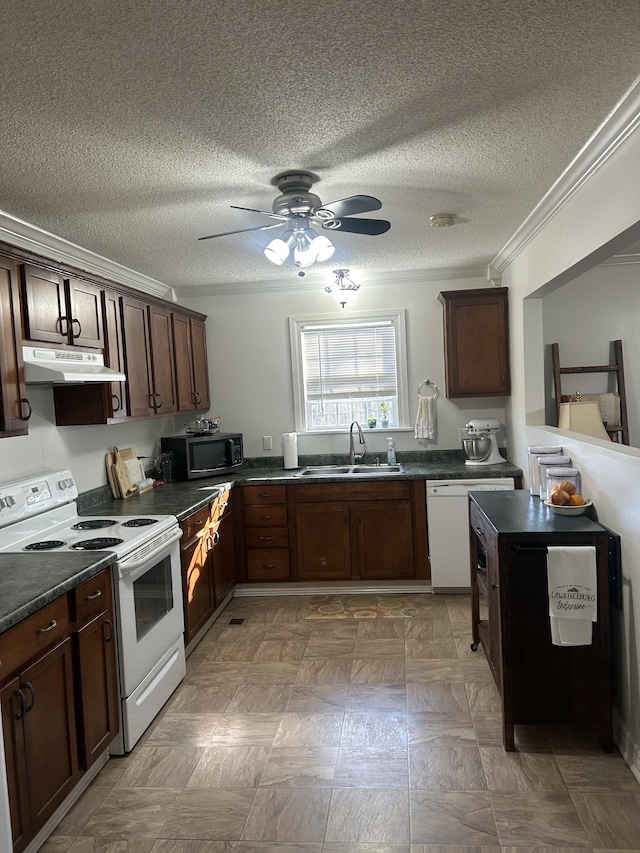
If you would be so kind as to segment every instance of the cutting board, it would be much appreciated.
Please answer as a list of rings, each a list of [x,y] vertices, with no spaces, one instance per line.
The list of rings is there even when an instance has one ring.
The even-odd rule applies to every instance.
[[[117,481],[114,470],[114,459],[113,452],[109,451],[105,456],[105,464],[108,482],[111,489],[112,494],[114,498],[119,498],[121,497]]]
[[[134,483],[139,481],[132,478],[130,464],[134,457],[139,466],[140,464],[132,448],[121,452],[119,448],[114,446],[112,451],[113,455],[113,465],[112,469],[121,497],[125,499],[136,493]],[[124,459],[124,454],[128,457]]]

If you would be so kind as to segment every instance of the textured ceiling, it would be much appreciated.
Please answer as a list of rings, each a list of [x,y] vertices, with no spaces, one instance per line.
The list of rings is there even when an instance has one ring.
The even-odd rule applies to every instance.
[[[141,2],[90,0],[5,0],[0,38],[0,209],[174,287],[208,286],[229,282],[296,280],[293,266],[274,267],[261,253],[274,232],[255,232],[199,242],[198,236],[271,222],[258,214],[230,209],[230,203],[269,210],[277,192],[270,179],[285,168],[310,168],[321,178],[313,188],[325,202],[357,193],[378,196],[392,230],[379,237],[335,233],[336,254],[321,269],[345,266],[363,274],[484,264],[496,254],[606,116],[640,71],[640,19],[637,0],[476,0],[472,2],[429,0],[306,3],[287,0],[148,0]],[[429,214],[454,211],[461,219],[455,227],[430,228]]]

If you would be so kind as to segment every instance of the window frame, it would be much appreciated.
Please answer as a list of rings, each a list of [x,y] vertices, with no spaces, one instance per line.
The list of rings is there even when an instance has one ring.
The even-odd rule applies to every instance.
[[[294,316],[289,317],[294,411],[296,432],[309,435],[346,433],[349,429],[341,426],[334,429],[308,430],[306,424],[306,415],[303,380],[302,345],[302,333],[307,327],[325,324],[337,326],[380,322],[391,323],[395,330],[395,351],[396,355],[398,426],[391,428],[396,431],[410,429],[409,415],[406,321],[406,309],[392,309],[361,312],[351,312],[344,317],[333,314]]]

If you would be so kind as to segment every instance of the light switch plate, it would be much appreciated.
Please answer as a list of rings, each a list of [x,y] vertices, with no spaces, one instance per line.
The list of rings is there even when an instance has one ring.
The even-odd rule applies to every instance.
[[[272,450],[272,436],[263,436],[263,449],[266,450]]]

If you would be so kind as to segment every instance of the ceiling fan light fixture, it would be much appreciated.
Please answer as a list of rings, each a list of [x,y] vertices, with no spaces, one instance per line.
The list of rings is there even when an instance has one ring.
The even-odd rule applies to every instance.
[[[328,238],[323,235],[315,236],[310,245],[310,250],[314,251],[316,255],[315,261],[322,262],[331,258],[335,251],[335,247]]]
[[[263,250],[266,257],[273,263],[277,265],[282,265],[289,255],[290,251],[290,247],[293,237],[286,241],[280,238],[274,238]]]
[[[456,214],[446,213],[442,213],[440,214],[435,214],[430,216],[430,222],[432,226],[437,227],[449,227],[455,224],[457,216]]]
[[[341,305],[344,310],[346,304],[350,302],[360,288],[360,285],[353,282],[348,276],[349,269],[339,269],[332,271],[336,277],[334,282],[324,288],[325,292],[327,293]]]

